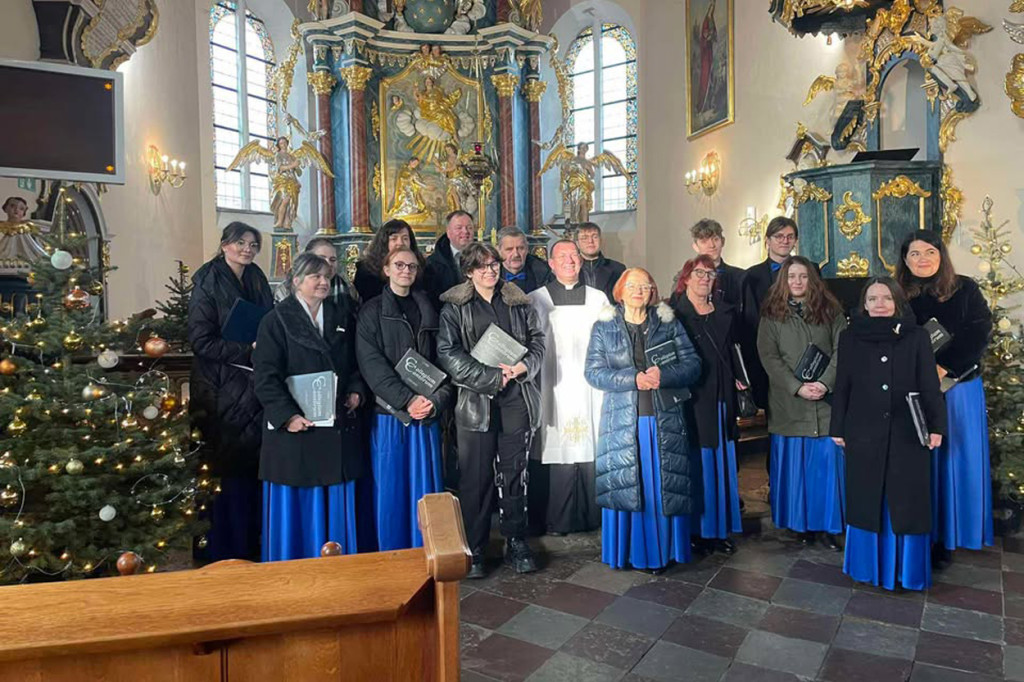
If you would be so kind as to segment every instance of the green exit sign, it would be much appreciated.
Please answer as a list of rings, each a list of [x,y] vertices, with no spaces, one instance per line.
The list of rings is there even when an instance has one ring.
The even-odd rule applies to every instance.
[[[32,178],[19,178],[17,181],[17,185],[19,189],[21,189],[32,192],[36,191],[36,180]]]

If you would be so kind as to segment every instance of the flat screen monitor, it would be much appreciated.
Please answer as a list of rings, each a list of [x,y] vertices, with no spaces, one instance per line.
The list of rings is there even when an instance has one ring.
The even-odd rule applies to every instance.
[[[920,148],[907,148],[905,149],[898,149],[858,152],[853,158],[851,163],[866,161],[911,161],[917,154]]]
[[[125,184],[123,121],[123,75],[117,72],[42,62],[0,60],[0,176],[7,176],[121,184]]]

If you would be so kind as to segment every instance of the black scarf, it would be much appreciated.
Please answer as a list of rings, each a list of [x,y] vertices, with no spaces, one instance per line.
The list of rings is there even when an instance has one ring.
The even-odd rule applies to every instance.
[[[895,342],[907,335],[909,331],[917,326],[912,318],[882,317],[870,317],[866,315],[857,315],[852,320],[850,326],[851,333],[859,339],[869,342]]]

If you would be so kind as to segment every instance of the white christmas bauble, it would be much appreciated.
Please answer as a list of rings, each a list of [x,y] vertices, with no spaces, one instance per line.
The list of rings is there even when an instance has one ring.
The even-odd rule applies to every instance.
[[[113,506],[108,504],[101,508],[99,512],[99,518],[105,522],[109,522],[113,520],[116,516],[116,510]]]
[[[159,415],[159,409],[153,405],[149,405],[144,409],[142,413],[143,417],[148,420],[152,420],[156,419]]]
[[[981,273],[986,274],[991,271],[991,264],[987,261],[982,260],[978,264],[978,268]]]
[[[998,324],[998,328],[1002,331],[1006,331],[1011,328],[1012,324],[1009,318],[1004,317],[999,320]]]
[[[99,354],[97,358],[97,362],[103,369],[110,369],[116,366],[119,362],[119,356],[114,350],[106,349]]]
[[[66,270],[72,265],[73,259],[72,255],[68,252],[63,250],[56,250],[51,257],[51,265],[58,270]]]

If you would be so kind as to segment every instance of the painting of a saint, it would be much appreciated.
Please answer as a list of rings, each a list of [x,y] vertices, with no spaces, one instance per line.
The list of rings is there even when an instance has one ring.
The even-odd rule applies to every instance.
[[[692,138],[733,122],[734,118],[733,17],[733,0],[686,0],[686,21],[688,41],[687,52],[687,135]]]

